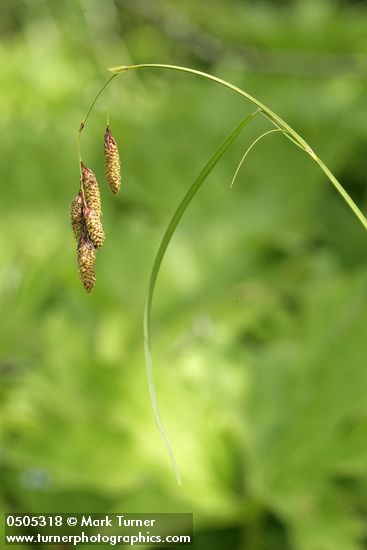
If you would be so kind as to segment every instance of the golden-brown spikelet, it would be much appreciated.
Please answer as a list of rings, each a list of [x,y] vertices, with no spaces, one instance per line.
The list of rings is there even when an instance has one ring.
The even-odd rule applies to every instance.
[[[80,193],[78,193],[73,201],[71,205],[71,223],[73,232],[75,237],[78,242],[80,238],[83,230],[83,202],[82,197]]]
[[[105,238],[105,236],[100,217],[96,211],[88,207],[84,208],[84,218],[89,237],[97,249],[101,248]]]
[[[115,140],[112,135],[108,126],[107,125],[104,141],[105,165],[105,176],[108,183],[113,193],[117,194],[120,188],[121,184],[121,170],[120,159],[117,145]]]
[[[101,215],[101,202],[99,186],[95,175],[82,161],[81,165],[82,171],[82,182],[86,204],[92,209],[99,215]]]
[[[96,252],[93,243],[89,240],[85,240],[82,238],[78,246],[77,253],[78,264],[79,268],[79,272],[80,278],[83,284],[86,291],[90,293],[94,286],[96,281],[95,272]]]

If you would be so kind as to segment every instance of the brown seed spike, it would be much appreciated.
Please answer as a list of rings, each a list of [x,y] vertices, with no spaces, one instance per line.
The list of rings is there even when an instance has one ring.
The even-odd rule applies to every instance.
[[[96,211],[90,208],[86,207],[84,213],[84,218],[87,230],[90,238],[94,245],[98,250],[102,245],[105,239],[105,235],[100,218]]]
[[[82,238],[78,246],[77,253],[78,264],[79,268],[79,272],[80,278],[83,284],[86,291],[91,292],[96,282],[95,271],[96,252],[93,243],[87,239],[86,241]]]
[[[71,224],[74,235],[78,242],[80,238],[83,230],[83,204],[82,197],[80,193],[78,193],[73,201],[71,205]]]
[[[88,167],[81,163],[82,173],[82,183],[84,192],[85,200],[89,208],[93,209],[98,215],[101,215],[101,203],[100,192],[97,180],[95,175]]]
[[[104,141],[105,165],[105,176],[108,183],[113,193],[117,194],[120,188],[121,184],[121,167],[119,154],[117,144],[110,131],[109,126],[107,126]]]

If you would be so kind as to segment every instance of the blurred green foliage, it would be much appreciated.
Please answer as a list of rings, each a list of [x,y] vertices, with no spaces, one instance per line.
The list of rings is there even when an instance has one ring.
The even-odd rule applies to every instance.
[[[153,347],[159,403],[182,470],[183,486],[177,487],[150,410],[143,360],[142,311],[148,274],[161,235],[177,203],[218,144],[252,108],[225,90],[190,76],[152,72],[121,74],[97,105],[83,135],[82,156],[103,182],[103,135],[107,109],[122,154],[124,185],[116,200],[102,187],[106,243],[98,258],[96,290],[87,297],[78,281],[73,240],[69,224],[69,205],[79,185],[75,135],[80,121],[106,75],[105,66],[144,62],[184,64],[209,71],[243,87],[281,115],[313,146],[365,212],[367,205],[365,181],[367,137],[367,9],[364,3],[332,0],[261,1],[128,0],[6,0],[2,3],[0,53],[0,160],[2,179],[0,233],[0,363],[1,393],[0,502],[2,511],[93,511],[110,512],[193,511],[197,549],[245,548],[251,550],[362,550],[367,544],[367,340],[367,235],[322,174],[302,152],[277,134],[267,137],[251,153],[232,191],[227,188],[240,156],[254,137],[269,127],[266,121],[255,121],[220,162],[184,218],[165,259],[154,304]]]

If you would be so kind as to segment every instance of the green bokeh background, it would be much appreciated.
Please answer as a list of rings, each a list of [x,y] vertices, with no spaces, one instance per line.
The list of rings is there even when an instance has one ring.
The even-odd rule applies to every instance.
[[[149,271],[162,234],[179,200],[222,139],[254,109],[226,89],[189,75],[152,71],[122,73],[96,105],[82,138],[82,156],[101,181],[106,242],[98,257],[96,289],[86,296],[77,275],[73,237],[69,225],[69,205],[78,188],[77,129],[95,94],[107,76],[106,66],[144,62],[181,64],[207,71],[235,83],[271,107],[309,141],[365,212],[367,207],[367,7],[365,3],[330,0],[267,1],[221,0],[2,0],[0,24],[0,125],[1,207],[0,230],[0,430],[1,510],[11,512],[194,512],[196,549],[300,550],[361,550],[367,547],[367,234],[317,167],[289,141],[274,133],[252,150],[232,191],[228,185],[244,149],[270,124],[256,118],[217,165],[180,224],[163,263],[153,309],[153,352],[159,405],[181,469],[183,486],[177,486],[152,415],[144,370],[142,312]],[[122,158],[124,183],[119,197],[113,198],[103,180],[103,138],[107,109]]]

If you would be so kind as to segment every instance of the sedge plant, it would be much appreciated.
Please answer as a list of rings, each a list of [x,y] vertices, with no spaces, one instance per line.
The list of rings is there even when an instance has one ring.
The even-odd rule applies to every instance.
[[[74,232],[79,241],[78,248],[79,269],[82,281],[88,292],[93,288],[95,281],[94,271],[95,251],[102,244],[104,236],[99,223],[100,204],[96,195],[95,179],[82,163],[80,151],[80,137],[95,104],[103,92],[116,76],[135,70],[169,70],[200,77],[222,86],[239,95],[248,103],[252,104],[255,108],[226,138],[209,159],[178,205],[163,235],[151,269],[145,300],[143,326],[146,375],[153,414],[158,428],[168,453],[177,482],[182,483],[175,455],[162,419],[158,404],[154,379],[151,346],[151,317],[153,298],[159,273],[166,251],[178,225],[188,207],[198,191],[223,155],[248,124],[257,116],[265,117],[271,125],[270,129],[256,138],[241,158],[231,183],[232,186],[249,152],[260,140],[273,133],[281,134],[299,148],[315,162],[347,204],[363,226],[367,230],[367,219],[339,181],[306,141],[287,123],[268,107],[244,90],[218,77],[192,68],[163,64],[139,64],[137,65],[124,65],[108,69],[112,74],[99,90],[79,127],[78,138],[78,151],[81,170],[81,187],[76,199],[77,206],[74,199],[72,214],[76,212],[79,217],[72,219]],[[112,137],[107,123],[105,143],[106,180],[115,194],[120,188],[120,162],[116,143]],[[89,180],[93,185],[92,193],[88,186]]]

